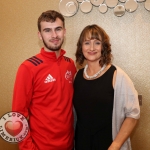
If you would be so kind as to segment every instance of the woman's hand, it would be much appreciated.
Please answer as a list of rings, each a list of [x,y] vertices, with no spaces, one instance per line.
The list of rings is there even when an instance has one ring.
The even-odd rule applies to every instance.
[[[120,150],[121,147],[130,135],[134,128],[137,122],[137,120],[133,118],[126,118],[123,123],[121,127],[119,132],[114,140],[108,149],[109,150]]]
[[[113,142],[108,149],[109,150],[120,150],[120,147],[122,147],[118,144],[114,142]]]

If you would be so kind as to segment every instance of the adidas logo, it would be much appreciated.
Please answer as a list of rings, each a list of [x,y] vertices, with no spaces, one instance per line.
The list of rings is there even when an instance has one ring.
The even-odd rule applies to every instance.
[[[49,74],[45,80],[44,83],[47,83],[56,81],[56,79],[54,78]]]

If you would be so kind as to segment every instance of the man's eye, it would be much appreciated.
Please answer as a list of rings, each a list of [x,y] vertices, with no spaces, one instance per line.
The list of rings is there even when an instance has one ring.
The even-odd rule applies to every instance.
[[[50,32],[50,30],[48,29],[46,29],[45,32]]]
[[[63,29],[61,28],[57,28],[56,31],[61,31]]]

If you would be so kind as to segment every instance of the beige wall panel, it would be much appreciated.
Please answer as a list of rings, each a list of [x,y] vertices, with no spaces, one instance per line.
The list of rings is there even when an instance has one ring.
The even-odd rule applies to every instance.
[[[73,17],[65,17],[66,21],[66,25],[67,33],[65,42],[63,47],[67,52],[67,56],[71,57],[75,60],[74,52],[75,54],[77,40],[81,31],[86,25],[91,24],[97,24],[104,28],[110,36],[114,58],[114,63],[124,69],[133,81],[138,92],[138,93],[143,95],[143,104],[141,107],[141,117],[138,123],[137,127],[134,131],[131,137],[133,150],[150,150],[150,112],[150,65],[150,13],[144,7],[144,3],[139,3],[139,7],[135,12],[131,13],[126,12],[124,16],[120,17],[116,17],[113,13],[113,9],[109,9],[105,14],[100,14],[97,7],[93,7],[92,11],[86,15],[79,10]],[[0,3],[0,116],[7,112],[11,110],[13,87],[15,79],[17,69],[21,62],[39,52],[42,45],[37,36],[37,19],[42,12],[49,9],[59,10],[58,5],[60,0],[12,0],[14,1],[6,0],[1,0]],[[8,143],[0,138],[0,149],[9,150],[17,150],[17,145]]]

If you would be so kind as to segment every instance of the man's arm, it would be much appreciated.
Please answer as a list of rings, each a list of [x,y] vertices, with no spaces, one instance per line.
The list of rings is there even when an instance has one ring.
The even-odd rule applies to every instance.
[[[13,99],[12,106],[12,111],[15,111],[20,113],[26,117],[27,118],[29,117],[28,110],[32,97],[32,74],[28,68],[24,65],[21,65],[18,70],[14,87]],[[22,150],[37,150],[37,149],[33,143],[32,140],[30,133],[30,130],[27,135],[19,144],[19,149]]]

